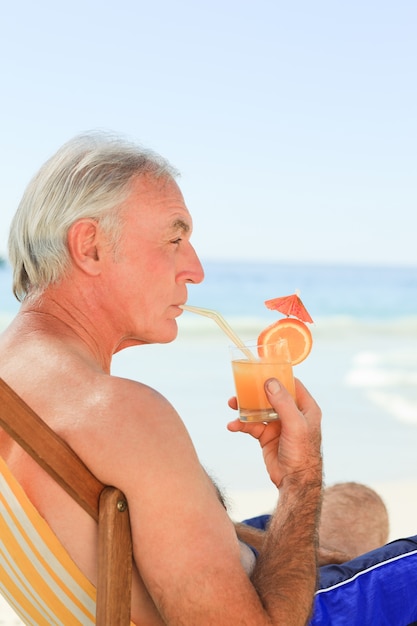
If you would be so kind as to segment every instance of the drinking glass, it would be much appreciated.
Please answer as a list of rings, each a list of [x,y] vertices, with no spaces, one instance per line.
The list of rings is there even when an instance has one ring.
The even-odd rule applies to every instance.
[[[269,422],[277,419],[278,415],[268,401],[264,387],[266,380],[273,378],[278,379],[295,398],[295,388],[291,360],[286,339],[280,339],[272,344],[256,345],[257,342],[245,343],[245,350],[232,345],[230,349],[231,353],[232,367],[239,409],[239,420],[246,422]]]

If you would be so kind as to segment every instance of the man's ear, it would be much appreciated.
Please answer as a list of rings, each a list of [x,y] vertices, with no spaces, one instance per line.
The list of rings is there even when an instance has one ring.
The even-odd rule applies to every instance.
[[[98,275],[101,270],[100,257],[101,253],[100,244],[103,240],[100,236],[100,229],[97,221],[91,218],[82,218],[73,223],[69,229],[67,237],[68,250],[73,261],[81,270],[90,275]]]

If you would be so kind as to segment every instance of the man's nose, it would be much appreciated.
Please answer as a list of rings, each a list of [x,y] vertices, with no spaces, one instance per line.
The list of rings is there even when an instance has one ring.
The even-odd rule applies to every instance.
[[[190,283],[197,284],[202,282],[204,278],[204,270],[199,258],[195,250],[190,243],[190,255],[187,263],[188,267],[186,282]]]

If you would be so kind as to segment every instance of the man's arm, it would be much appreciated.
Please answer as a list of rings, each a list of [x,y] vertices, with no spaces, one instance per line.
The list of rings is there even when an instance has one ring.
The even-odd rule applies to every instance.
[[[253,583],[248,577],[240,561],[240,550],[234,527],[218,498],[215,488],[200,464],[183,424],[171,406],[155,392],[130,381],[115,382],[118,391],[109,393],[115,404],[110,413],[123,416],[123,427],[110,429],[118,435],[111,438],[94,422],[94,447],[90,452],[94,471],[103,482],[112,480],[127,495],[131,516],[135,563],[161,623],[178,626],[205,626],[214,623],[218,626],[239,626],[303,625],[311,606],[315,580],[315,522],[320,490],[319,452],[319,411],[311,397],[305,391],[305,414],[297,409],[290,395],[283,391],[270,397],[281,418],[282,424],[260,425],[251,432],[261,443],[267,469],[274,483],[281,485],[283,499],[279,504],[271,535],[254,573]],[[301,577],[296,563],[307,559],[311,565]],[[134,601],[139,617],[145,602],[143,594]],[[306,607],[304,612],[296,614],[293,603],[302,602]],[[287,540],[292,559],[280,554]],[[305,527],[300,536],[298,515],[303,516]],[[306,483],[314,483],[314,489],[303,489]],[[241,425],[229,426],[230,430],[242,430]],[[160,623],[155,617],[149,624]]]
[[[239,539],[244,542],[248,544],[254,548],[259,552],[263,547],[265,536],[265,530],[256,528],[244,523],[234,522],[236,533]]]
[[[297,399],[300,409],[297,417],[289,411],[290,397],[284,390],[278,390],[274,384],[266,388],[270,401],[280,416],[280,421],[266,425],[242,424],[235,422],[229,425],[229,429],[247,432],[259,440],[262,447],[266,466],[272,480],[279,489],[279,500],[277,508],[269,523],[266,531],[245,532],[246,540],[254,539],[259,553],[256,566],[252,575],[252,581],[268,614],[273,616],[273,623],[291,625],[305,624],[310,614],[317,576],[317,557],[318,525],[321,501],[322,477],[320,422],[320,411],[302,385],[297,380]],[[243,537],[241,525],[236,530]]]
[[[321,491],[320,480],[308,479],[295,485],[285,484],[292,479],[286,479],[280,490],[280,503],[270,523],[252,575],[252,581],[269,613],[279,617],[286,625],[305,624],[311,613],[313,596],[316,589],[317,577],[317,521]]]
[[[254,548],[259,552],[263,547],[264,540],[266,536],[264,529],[259,529],[251,526],[245,523],[238,522],[234,522],[236,533],[239,539]],[[340,564],[350,560],[351,557],[346,553],[337,549],[319,545],[318,548],[318,565],[322,566],[330,564]]]

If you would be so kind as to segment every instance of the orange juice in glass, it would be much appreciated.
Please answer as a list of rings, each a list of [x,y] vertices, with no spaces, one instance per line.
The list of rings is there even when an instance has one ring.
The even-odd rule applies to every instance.
[[[245,351],[235,346],[231,346],[232,367],[239,408],[239,420],[246,422],[264,422],[273,421],[279,417],[268,401],[264,388],[265,382],[270,378],[277,378],[295,398],[295,387],[291,360],[286,339],[279,339],[273,343],[259,346],[254,343],[245,345]]]

